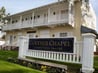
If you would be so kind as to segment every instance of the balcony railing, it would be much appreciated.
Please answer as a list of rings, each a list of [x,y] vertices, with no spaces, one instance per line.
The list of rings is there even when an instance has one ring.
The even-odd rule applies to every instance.
[[[12,24],[8,24],[3,26],[3,30],[7,31],[5,30],[11,30],[25,28],[31,28],[29,27],[33,28],[32,27],[44,26],[48,26],[53,25],[62,24],[60,25],[67,23],[68,25],[70,18],[69,20],[69,15],[67,14],[65,14],[65,16],[61,14],[59,14],[55,16],[49,16],[41,18],[34,19],[30,20],[23,21]]]

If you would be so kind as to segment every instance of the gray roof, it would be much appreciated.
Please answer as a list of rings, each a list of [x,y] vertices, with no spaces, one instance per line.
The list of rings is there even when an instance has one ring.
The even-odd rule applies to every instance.
[[[97,39],[98,39],[98,32],[96,30],[83,26],[81,26],[81,33],[91,33],[95,34]]]

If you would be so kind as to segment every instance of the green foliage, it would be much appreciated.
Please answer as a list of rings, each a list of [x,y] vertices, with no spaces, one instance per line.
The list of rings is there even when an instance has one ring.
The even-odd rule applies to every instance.
[[[10,15],[9,13],[7,14],[6,15],[6,11],[5,7],[1,7],[0,10],[0,23],[4,24],[7,23],[8,20],[7,20],[4,18]]]

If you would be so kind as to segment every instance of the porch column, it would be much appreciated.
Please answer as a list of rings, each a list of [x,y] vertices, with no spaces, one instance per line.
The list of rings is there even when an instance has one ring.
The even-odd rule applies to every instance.
[[[19,24],[18,26],[17,24],[18,28],[24,27],[22,25],[22,15],[20,17]]]
[[[50,8],[48,8],[48,24],[50,21]]]
[[[32,16],[32,27],[35,23],[34,22],[35,19],[34,18],[35,13],[33,11]]]
[[[85,73],[93,73],[94,71],[93,64],[94,60],[93,62],[94,58],[94,52],[95,38],[96,36],[95,35],[91,33],[89,33],[81,35],[83,36],[83,45],[82,58],[82,72]]]
[[[28,37],[21,36],[19,39],[19,53],[18,58],[25,58],[25,57],[27,53],[26,53],[28,49],[28,39],[29,41]]]

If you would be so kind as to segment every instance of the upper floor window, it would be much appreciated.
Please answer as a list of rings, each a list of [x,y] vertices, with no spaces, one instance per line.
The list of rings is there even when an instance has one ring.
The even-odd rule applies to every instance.
[[[61,14],[65,14],[67,12],[65,10],[61,10]]]
[[[18,22],[17,19],[16,22]]]
[[[61,10],[61,19],[65,19],[66,17],[66,10]]]
[[[14,22],[15,21],[12,21],[12,25]]]
[[[32,21],[32,16],[31,19]]]
[[[38,18],[40,18],[40,15],[38,15]]]
[[[26,17],[25,20],[28,20]]]
[[[56,15],[56,12],[53,12],[53,15]]]
[[[34,20],[36,18],[34,15]]]
[[[13,24],[18,22],[18,20],[13,20],[12,23]]]

